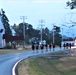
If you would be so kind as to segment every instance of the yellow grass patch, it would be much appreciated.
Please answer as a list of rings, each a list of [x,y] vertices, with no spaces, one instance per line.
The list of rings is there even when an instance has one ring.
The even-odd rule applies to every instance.
[[[18,67],[18,75],[28,75],[27,68],[28,70],[28,62],[29,64],[28,59],[27,59],[18,65],[20,65],[20,67]]]
[[[58,59],[62,62],[58,64],[55,66],[60,70],[66,71],[71,69],[75,69],[76,67],[76,57],[66,57]]]

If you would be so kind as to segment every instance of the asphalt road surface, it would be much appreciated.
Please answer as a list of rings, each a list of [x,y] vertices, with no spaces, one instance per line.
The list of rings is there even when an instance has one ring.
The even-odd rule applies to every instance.
[[[16,54],[5,54],[5,55],[0,55],[0,75],[15,75],[15,73],[14,72],[12,72],[12,69],[14,65],[16,64],[16,62],[18,62],[18,61],[29,57],[29,56],[36,56],[36,55],[45,54],[45,53],[49,53],[49,52],[55,52],[55,51],[59,51],[59,50],[65,50],[62,48],[63,49],[57,48],[55,49],[55,51],[53,51],[53,49],[51,51],[49,50],[47,52],[45,50],[42,53],[40,49],[38,53],[36,51],[34,52],[33,51],[30,51],[30,52],[16,53]],[[14,71],[14,70],[13,71]]]

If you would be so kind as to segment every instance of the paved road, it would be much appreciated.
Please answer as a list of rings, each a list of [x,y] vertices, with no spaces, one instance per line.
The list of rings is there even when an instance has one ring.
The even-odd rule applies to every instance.
[[[49,49],[48,52],[45,51],[45,49],[42,53],[41,50],[37,53],[35,50],[35,52],[29,51],[31,52],[26,52],[13,54],[0,55],[0,75],[12,75],[12,69],[15,63],[20,60],[26,58],[30,57],[28,56],[33,56],[46,53],[52,52],[53,52],[53,48],[51,51]],[[65,49],[56,48],[55,51],[63,50]],[[14,73],[13,75],[15,75]]]

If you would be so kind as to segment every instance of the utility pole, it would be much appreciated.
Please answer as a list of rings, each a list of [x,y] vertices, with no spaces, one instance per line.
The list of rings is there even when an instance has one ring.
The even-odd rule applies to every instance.
[[[63,28],[64,30],[63,25],[64,27],[63,23],[61,28],[62,30],[62,46],[63,44],[63,40],[64,42],[63,37]]]
[[[53,23],[53,45],[55,43],[54,40],[55,39],[54,36],[54,27],[55,25]]]
[[[44,23],[45,23],[43,19],[42,18],[39,22],[41,27],[41,44],[42,42],[42,29],[44,25]]]
[[[63,42],[63,27],[62,29],[62,44]]]
[[[54,43],[54,28],[53,30],[53,45]]]
[[[25,45],[25,19],[27,19],[27,16],[21,16],[21,18],[23,21],[23,33],[24,39],[23,48]]]

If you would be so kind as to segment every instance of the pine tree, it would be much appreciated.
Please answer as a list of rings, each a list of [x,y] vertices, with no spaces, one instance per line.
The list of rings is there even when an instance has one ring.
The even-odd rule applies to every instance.
[[[5,11],[2,9],[1,9],[2,21],[3,24],[5,29],[5,34],[12,35],[12,30],[11,32],[9,21],[6,15],[5,16]]]

